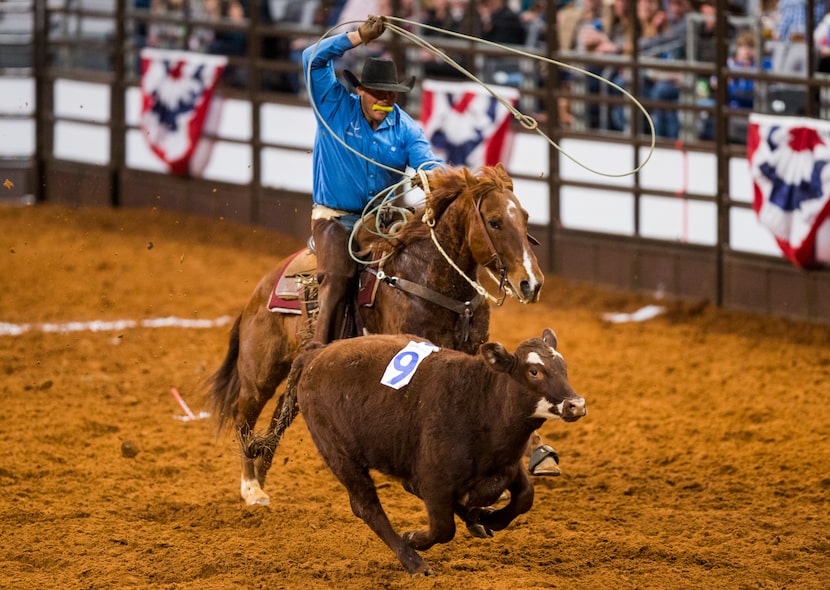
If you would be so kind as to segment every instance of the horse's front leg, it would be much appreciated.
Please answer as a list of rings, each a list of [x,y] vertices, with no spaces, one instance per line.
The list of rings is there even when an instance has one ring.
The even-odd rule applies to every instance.
[[[477,522],[483,527],[491,531],[502,530],[508,526],[516,517],[530,510],[534,499],[534,489],[527,472],[523,468],[519,468],[515,477],[508,487],[510,494],[510,502],[502,508],[496,510],[482,509]]]

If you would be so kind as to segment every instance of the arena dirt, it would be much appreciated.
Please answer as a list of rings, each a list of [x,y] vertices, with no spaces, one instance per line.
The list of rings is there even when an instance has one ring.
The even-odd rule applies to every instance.
[[[423,553],[438,576],[411,579],[390,552],[350,510],[346,493],[323,465],[300,419],[292,426],[278,452],[266,489],[272,496],[271,507],[247,508],[239,497],[239,467],[233,434],[215,435],[214,420],[179,421],[183,411],[170,392],[175,387],[196,414],[203,409],[200,384],[223,361],[229,328],[133,327],[129,324],[101,331],[66,329],[66,323],[167,318],[213,320],[238,314],[262,274],[301,244],[266,230],[164,212],[38,207],[0,209],[0,349],[0,588],[284,588],[488,590],[642,588],[825,588],[830,572],[830,329],[726,312],[705,304],[673,303],[605,291],[549,277],[539,306],[508,304],[492,313],[492,337],[510,348],[548,326],[556,329],[574,388],[588,400],[589,416],[575,424],[549,423],[542,430],[561,454],[562,477],[535,480],[536,500],[533,509],[491,540],[473,539],[461,525],[454,540]],[[425,524],[421,504],[394,482],[378,476],[382,501],[400,532]],[[605,312],[631,312],[653,303],[667,306],[666,313],[646,322],[614,324],[601,320]]]

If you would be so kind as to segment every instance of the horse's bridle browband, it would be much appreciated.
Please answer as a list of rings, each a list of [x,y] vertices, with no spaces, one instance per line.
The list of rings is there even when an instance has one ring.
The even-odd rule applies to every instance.
[[[382,271],[366,266],[365,270],[375,276],[389,286],[422,298],[456,313],[461,317],[461,325],[462,343],[469,339],[470,325],[473,315],[485,298],[479,292],[470,301],[458,301],[422,285],[400,277],[387,275]]]

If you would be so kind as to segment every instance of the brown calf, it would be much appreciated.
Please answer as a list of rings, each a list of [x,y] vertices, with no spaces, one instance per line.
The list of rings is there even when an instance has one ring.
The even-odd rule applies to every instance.
[[[280,436],[296,414],[294,395],[315,443],[325,462],[347,489],[353,510],[392,550],[411,574],[432,572],[417,552],[451,540],[455,533],[454,513],[460,517],[475,536],[490,536],[533,506],[533,487],[521,461],[528,438],[547,418],[572,422],[587,414],[585,402],[568,384],[565,361],[556,350],[556,335],[547,328],[542,337],[523,341],[512,355],[500,343],[484,343],[475,357],[447,349],[434,349],[418,337],[406,335],[379,335],[339,341],[303,353],[294,364],[285,403]],[[402,480],[406,489],[424,500],[429,520],[429,530],[414,530],[399,536],[393,529],[378,499],[370,468]],[[491,509],[506,488],[510,493],[510,503],[499,509]]]

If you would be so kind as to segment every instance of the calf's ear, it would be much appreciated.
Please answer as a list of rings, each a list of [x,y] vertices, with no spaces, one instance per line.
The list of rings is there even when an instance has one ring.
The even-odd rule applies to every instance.
[[[542,337],[544,342],[549,346],[555,350],[557,347],[558,341],[555,332],[549,328],[544,329]]]
[[[490,367],[494,370],[500,372],[509,373],[512,369],[516,362],[515,356],[507,351],[499,342],[489,342],[481,345],[480,352]]]

